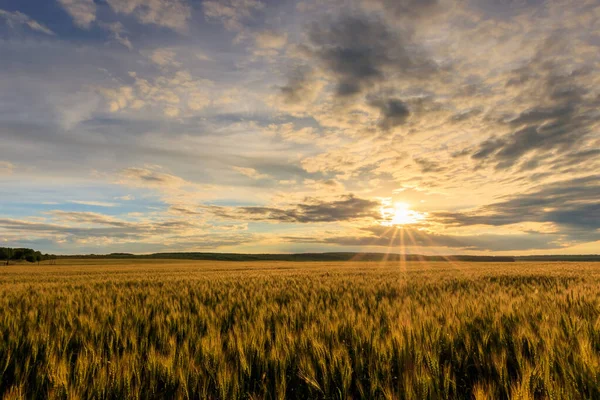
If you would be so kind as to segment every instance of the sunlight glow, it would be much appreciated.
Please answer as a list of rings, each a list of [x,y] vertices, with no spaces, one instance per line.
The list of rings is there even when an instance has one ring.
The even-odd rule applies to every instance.
[[[415,211],[410,209],[410,206],[406,203],[401,202],[393,203],[393,207],[382,207],[381,211],[383,220],[385,221],[381,223],[388,226],[398,226],[404,225],[415,224],[425,219],[425,214]]]

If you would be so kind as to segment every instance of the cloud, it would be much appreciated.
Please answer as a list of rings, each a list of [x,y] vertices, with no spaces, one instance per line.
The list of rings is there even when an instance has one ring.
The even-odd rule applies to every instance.
[[[99,207],[115,207],[119,205],[120,204],[115,203],[98,201],[94,201],[76,200],[71,200],[70,203],[84,205]]]
[[[178,214],[180,214],[188,216],[200,216],[204,215],[204,213],[199,211],[195,211],[191,209],[185,207],[179,206],[171,206],[170,208],[169,206],[169,211]]]
[[[212,20],[217,20],[223,23],[226,29],[235,31],[239,31],[243,29],[243,22],[251,18],[254,12],[265,8],[265,4],[263,2],[256,0],[211,0],[203,2],[204,13],[207,19]]]
[[[130,222],[121,220],[117,218],[93,212],[81,212],[69,211],[55,210],[50,213],[65,222],[81,224],[104,225],[119,227],[133,227],[137,224]]]
[[[324,86],[324,84],[317,76],[316,72],[311,68],[307,66],[298,66],[290,73],[287,79],[287,83],[283,86],[278,87],[278,95],[274,103],[280,106],[279,107],[291,112],[306,113],[309,104],[314,102]],[[283,104],[280,103],[282,99]]]
[[[12,12],[7,11],[0,9],[0,18],[4,18],[9,26],[22,25],[26,25],[31,29],[35,31],[43,33],[47,35],[55,35],[55,33],[44,25],[34,20],[25,14],[18,11]]]
[[[202,206],[203,209],[220,218],[250,221],[259,221],[289,223],[309,223],[326,222],[347,221],[360,219],[379,218],[380,214],[378,209],[380,202],[358,198],[353,195],[338,196],[338,200],[325,201],[308,197],[304,202],[286,208],[274,207],[262,207],[258,206],[242,207]]]
[[[121,22],[115,22],[113,23],[101,23],[100,25],[104,28],[111,32],[113,39],[128,49],[133,51],[133,46],[131,42],[127,36],[124,34],[128,33]]]
[[[558,240],[559,236],[551,234],[514,234],[510,235],[484,234],[448,235],[410,227],[387,227],[379,225],[375,225],[361,230],[354,235],[315,235],[310,237],[300,236],[287,236],[282,239],[292,242],[301,243],[316,243],[357,247],[384,247],[393,252],[407,253],[429,248],[447,248],[454,252],[458,250],[463,251],[519,251],[535,249],[555,249],[564,247]]]
[[[378,124],[381,129],[385,130],[389,130],[397,126],[404,124],[410,115],[410,111],[406,103],[401,100],[394,98],[381,99],[378,98],[369,100],[369,104],[380,111],[380,116]]]
[[[501,20],[507,18],[513,18],[532,9],[540,10],[537,12],[542,12],[547,11],[548,5],[554,3],[543,0],[508,0],[504,1],[488,0],[478,0],[476,1],[470,1],[470,4],[474,10],[479,11],[488,18]]]
[[[133,80],[133,84],[124,84],[111,87],[96,87],[96,89],[106,100],[109,111],[116,113],[138,113],[142,110],[149,110],[161,113],[168,118],[181,118],[193,116],[211,104],[213,82],[205,79],[195,79],[188,70],[179,70],[171,74],[147,79],[134,72],[128,73]],[[151,56],[154,62],[167,66],[178,66],[179,64],[173,60],[174,51],[163,49],[153,52]]]
[[[313,180],[315,179],[304,179],[302,183],[308,189],[312,191],[319,192],[342,192],[345,188],[343,184],[339,181],[335,179]]]
[[[315,144],[323,139],[318,135],[312,127],[305,127],[297,129],[293,123],[286,123],[284,124],[270,124],[265,130],[266,133],[279,136],[283,140],[290,142],[302,144]]]
[[[222,186],[203,184],[197,183],[166,172],[159,165],[146,165],[142,167],[131,167],[122,169],[116,172],[111,181],[129,188],[137,188],[150,190],[159,197],[161,202],[166,205],[183,209],[191,209],[200,202],[209,199],[219,198],[224,192],[230,194],[238,192],[230,186]],[[244,192],[241,188],[239,191]]]
[[[438,0],[362,0],[363,4],[367,8],[379,9],[381,11],[387,14],[391,14],[395,17],[412,18],[418,17],[430,16],[436,12],[436,8],[439,4]]]
[[[430,160],[423,158],[415,157],[417,158],[413,158],[414,162],[419,166],[422,173],[438,173],[444,171],[446,168],[442,166],[438,162]]]
[[[149,56],[150,60],[156,64],[162,67],[170,65],[177,67],[181,66],[180,62],[175,61],[176,55],[175,51],[173,49],[165,48],[161,48],[153,51]]]
[[[144,229],[137,228],[128,224],[118,223],[114,221],[108,221],[90,215],[84,216],[71,215],[73,216],[65,216],[66,220],[79,223],[88,223],[91,221],[96,224],[108,226],[93,227],[81,226],[71,226],[62,224],[34,222],[12,219],[0,219],[0,229],[11,231],[26,232],[30,235],[39,234],[67,236],[77,238],[104,237],[109,237],[117,239],[139,239],[145,236]],[[145,226],[146,230],[149,227]]]
[[[270,178],[271,177],[267,174],[263,174],[259,173],[256,169],[243,167],[233,166],[232,169],[249,178],[257,180]]]
[[[576,150],[584,141],[600,124],[600,116],[596,111],[600,104],[600,97],[590,93],[586,86],[589,82],[590,74],[587,70],[566,68],[555,61],[559,50],[546,42],[539,46],[537,54],[524,66],[515,69],[507,76],[506,87],[520,85],[522,90],[514,101],[515,107],[524,107],[515,114],[503,117],[498,122],[500,126],[508,128],[511,132],[502,136],[494,135],[483,141],[472,151],[472,159],[483,162],[494,162],[497,169],[511,168],[525,157],[534,154],[540,166],[544,160]]]
[[[110,7],[117,13],[134,16],[140,22],[146,24],[152,24],[168,28],[180,32],[186,32],[188,28],[188,22],[191,16],[191,8],[186,2],[179,0],[107,0]]]
[[[96,6],[93,0],[58,0],[59,3],[67,12],[73,19],[76,25],[80,27],[80,28],[89,29],[91,25],[96,19]]]
[[[119,183],[135,186],[144,187],[159,187],[163,188],[174,187],[179,187],[187,183],[185,180],[177,176],[170,174],[161,172],[155,169],[135,167],[132,167],[123,169],[118,173]]]
[[[346,180],[357,175],[362,172],[368,171],[375,168],[385,160],[391,157],[398,158],[398,153],[390,150],[387,146],[372,142],[368,139],[359,140],[340,146],[334,146],[327,151],[312,157],[307,157],[301,160],[302,167],[309,173],[339,173],[338,177]]]
[[[258,47],[262,49],[279,49],[286,45],[287,39],[287,33],[279,34],[275,32],[269,31],[263,31],[255,34],[255,42]]]
[[[551,223],[561,227],[560,231],[567,235],[570,240],[579,241],[600,240],[600,176],[596,175],[583,177],[569,180],[557,181],[538,186],[526,193],[509,196],[507,200],[484,206],[468,212],[442,212],[434,213],[433,217],[443,224],[462,226],[480,225],[501,226],[527,222]]]
[[[124,245],[126,250],[141,244],[145,252],[163,249],[177,250],[216,249],[225,246],[238,245],[256,240],[254,235],[244,232],[243,227],[223,226],[212,226],[188,220],[172,219],[129,221],[97,213],[65,211],[56,210],[51,212],[52,220],[47,222],[39,222],[6,218],[0,218],[0,231],[12,243],[22,243],[24,239],[40,241],[45,240],[50,241],[54,249],[58,246],[80,254],[87,248],[99,249],[105,253],[107,246]]]
[[[0,176],[3,175],[10,175],[12,174],[14,169],[14,165],[11,163],[7,161],[0,161]]]
[[[346,97],[360,93],[371,85],[384,81],[389,70],[393,70],[394,74],[401,74],[407,77],[421,77],[430,75],[436,71],[436,66],[421,53],[414,44],[410,44],[408,35],[393,30],[382,20],[374,16],[356,14],[351,16],[344,16],[331,21],[312,24],[308,33],[311,46],[309,50],[312,56],[318,63],[335,81],[337,85],[336,92],[337,97]]]
[[[115,200],[130,201],[135,200],[135,196],[131,195],[126,195],[122,196],[119,196],[114,198]]]

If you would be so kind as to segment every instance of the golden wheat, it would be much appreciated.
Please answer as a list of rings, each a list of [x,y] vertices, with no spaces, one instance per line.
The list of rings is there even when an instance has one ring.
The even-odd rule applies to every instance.
[[[339,399],[379,398],[398,399],[599,399],[600,391],[600,263],[377,263],[203,262],[163,261],[75,260],[68,265],[29,267],[13,266],[0,269],[0,393],[5,399],[22,398],[76,399],[81,398],[172,398],[253,399],[316,398]]]

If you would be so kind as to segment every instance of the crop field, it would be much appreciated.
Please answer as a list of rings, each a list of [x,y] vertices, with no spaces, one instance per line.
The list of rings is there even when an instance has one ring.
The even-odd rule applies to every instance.
[[[255,399],[600,399],[600,263],[564,262],[471,263],[435,262],[384,263],[374,262],[235,262],[144,260],[59,260],[58,265],[0,267],[0,394],[3,398],[98,399],[160,398]]]

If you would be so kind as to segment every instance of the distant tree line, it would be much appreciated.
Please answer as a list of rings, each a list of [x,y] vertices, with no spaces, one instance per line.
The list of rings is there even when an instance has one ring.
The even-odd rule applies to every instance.
[[[175,259],[198,260],[231,261],[353,261],[393,261],[397,262],[410,261],[424,261],[455,262],[459,261],[474,262],[515,262],[515,257],[507,256],[451,255],[447,256],[408,254],[384,253],[329,252],[323,253],[268,254],[222,253],[198,252],[177,252],[173,253],[135,254],[128,253],[94,254],[66,256],[60,258],[71,258],[108,259],[112,258],[123,259]]]
[[[25,261],[31,263],[38,263],[38,264],[42,261],[51,260],[49,261],[53,262],[57,259],[56,255],[44,254],[39,251],[27,248],[16,248],[0,247],[0,261],[5,263],[5,265],[9,265],[10,262],[14,262]]]

